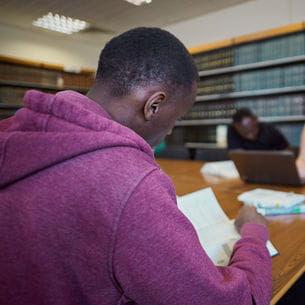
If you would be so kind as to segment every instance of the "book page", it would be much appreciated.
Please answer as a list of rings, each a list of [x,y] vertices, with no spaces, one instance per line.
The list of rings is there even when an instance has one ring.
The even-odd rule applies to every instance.
[[[223,266],[228,265],[234,245],[240,238],[239,234],[236,230],[234,224],[234,220],[229,220],[223,223],[218,223],[215,225],[203,228],[197,231],[198,236],[201,244],[204,249],[215,265],[219,265]]]
[[[216,198],[211,188],[209,187],[177,198],[178,207],[187,217],[192,223],[194,227],[198,230],[205,227],[219,223],[225,222],[229,220],[223,211],[218,203]]]
[[[234,245],[241,237],[235,228],[234,219],[230,221],[220,206],[211,188],[210,187],[177,198],[179,208],[192,223],[197,233],[201,245],[215,265],[219,265],[223,266],[228,265]],[[266,245],[271,256],[278,254],[277,250],[276,250],[269,240]]]

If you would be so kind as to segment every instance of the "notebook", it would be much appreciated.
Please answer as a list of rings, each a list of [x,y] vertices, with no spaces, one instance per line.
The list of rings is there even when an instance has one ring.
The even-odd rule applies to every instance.
[[[242,180],[253,183],[264,183],[282,185],[292,185],[296,186],[305,184],[305,180],[300,178],[296,167],[294,154],[290,151],[275,151],[235,150],[233,151],[229,151],[229,155],[232,161],[233,160],[236,167]]]

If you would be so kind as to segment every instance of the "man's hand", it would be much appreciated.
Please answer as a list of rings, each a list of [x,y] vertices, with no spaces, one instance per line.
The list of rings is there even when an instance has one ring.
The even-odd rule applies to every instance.
[[[238,217],[235,220],[235,225],[238,232],[240,232],[240,230],[243,224],[251,222],[253,223],[257,223],[262,225],[267,226],[267,221],[265,218],[265,217],[258,213],[257,212],[255,207],[244,206],[240,209]]]

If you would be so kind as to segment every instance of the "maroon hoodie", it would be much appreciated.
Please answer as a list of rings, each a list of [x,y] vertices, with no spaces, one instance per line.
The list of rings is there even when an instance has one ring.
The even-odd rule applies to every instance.
[[[86,97],[73,91],[66,91],[53,95],[41,93],[33,90],[27,93],[24,100],[25,107],[18,111],[13,118],[0,121],[0,304],[16,305],[28,304],[33,305],[120,304],[167,305],[252,304],[252,298],[260,305],[268,305],[271,294],[271,261],[265,245],[268,235],[266,228],[256,224],[247,224],[242,227],[242,239],[237,243],[229,267],[215,267],[202,248],[192,225],[177,208],[174,188],[170,180],[160,169],[154,160],[152,150],[142,138],[131,130],[113,121],[103,108]]]

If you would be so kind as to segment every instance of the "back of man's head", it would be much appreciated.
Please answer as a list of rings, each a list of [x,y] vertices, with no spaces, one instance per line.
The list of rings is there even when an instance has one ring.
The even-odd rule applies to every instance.
[[[106,87],[109,91],[108,93],[115,97],[120,97],[128,94],[134,87],[157,84],[161,84],[170,91],[168,92],[179,90],[191,90],[193,83],[198,80],[198,73],[192,58],[182,43],[173,35],[168,32],[158,28],[139,27],[128,31],[110,40],[102,51],[100,55],[96,78],[96,83]]]

